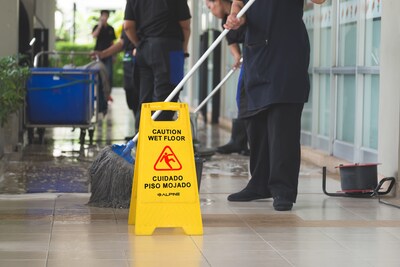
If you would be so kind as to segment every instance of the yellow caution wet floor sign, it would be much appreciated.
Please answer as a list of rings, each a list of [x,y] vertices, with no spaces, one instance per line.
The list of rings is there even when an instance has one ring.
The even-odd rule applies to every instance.
[[[135,225],[135,235],[151,235],[157,227],[181,227],[189,235],[203,235],[203,230],[197,183],[195,164],[188,106],[184,103],[157,102],[155,103],[147,103],[142,105],[140,123],[140,131],[136,153],[134,178],[128,223]],[[151,118],[152,112],[159,110],[177,111],[177,119],[173,121],[155,121]]]

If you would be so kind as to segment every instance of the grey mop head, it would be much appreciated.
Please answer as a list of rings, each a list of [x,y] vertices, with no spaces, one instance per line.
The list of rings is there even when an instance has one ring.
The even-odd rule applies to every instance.
[[[89,173],[91,185],[91,196],[88,205],[90,206],[112,208],[129,208],[130,203],[133,175],[133,164],[128,163],[127,161],[112,151],[111,146],[107,146],[99,153],[89,168]]]

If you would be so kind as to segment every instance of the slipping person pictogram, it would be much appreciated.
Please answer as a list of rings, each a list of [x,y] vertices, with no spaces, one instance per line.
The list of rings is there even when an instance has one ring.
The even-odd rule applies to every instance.
[[[156,162],[154,166],[154,170],[159,171],[170,171],[181,170],[182,166],[177,157],[170,147],[166,146],[161,153]]]

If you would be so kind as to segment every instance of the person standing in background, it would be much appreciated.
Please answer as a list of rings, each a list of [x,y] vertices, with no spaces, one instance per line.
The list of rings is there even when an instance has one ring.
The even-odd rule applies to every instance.
[[[237,118],[232,120],[232,124],[231,137],[227,144],[217,147],[217,152],[224,154],[239,153],[248,156],[249,154],[247,133],[246,131],[245,120]],[[232,30],[227,33],[226,38],[232,57],[233,55],[234,61],[233,68],[240,68],[241,64],[240,60],[242,56],[240,45],[244,42],[245,36],[245,25],[243,25],[236,30]],[[222,20],[222,26],[224,25],[231,10],[232,0],[205,0],[208,8],[214,16]],[[245,100],[244,86],[242,78],[242,68],[241,71],[237,87],[237,96],[236,96],[239,112],[241,112],[241,105]]]
[[[157,102],[161,102],[165,100],[175,87],[182,80],[184,72],[184,58],[188,55],[188,45],[190,33],[191,14],[186,0],[127,0],[125,11],[125,15],[124,28],[130,40],[136,47],[136,56],[140,79],[140,87],[139,114],[142,103]],[[175,112],[165,111],[159,115],[158,120],[171,120]],[[171,100],[175,102],[179,99],[179,93]]]
[[[106,49],[110,47],[113,43],[116,38],[115,32],[113,27],[108,24],[108,20],[110,12],[107,10],[100,10],[100,16],[98,24],[93,28],[92,35],[96,40],[96,43],[94,49],[96,51],[101,51]],[[101,60],[106,67],[109,77],[109,81],[111,88],[113,85],[113,57],[109,56],[102,59]]]
[[[120,39],[115,43],[108,48],[102,51],[94,51],[90,54],[93,58],[97,56],[100,60],[104,58],[110,57],[122,51],[124,52],[123,63],[123,87],[125,91],[126,101],[129,109],[133,112],[133,116],[135,120],[135,134],[138,129],[138,125],[136,121],[136,117],[138,116],[139,98],[139,75],[137,70],[135,70],[136,66],[135,50],[135,46],[132,44],[124,31],[122,31]],[[127,141],[133,138],[132,136],[128,136],[125,138]]]
[[[243,17],[237,18],[238,13],[248,1],[234,0],[225,27],[229,29],[236,29],[242,25],[247,24],[246,39],[244,45],[244,78],[247,101],[247,128],[250,144],[250,170],[251,178],[246,187],[241,191],[228,196],[228,201],[248,201],[273,197],[273,208],[278,211],[286,211],[291,210],[297,198],[301,153],[300,139],[301,127],[301,116],[304,104],[308,101],[310,86],[308,71],[310,55],[310,47],[308,35],[302,18],[303,14],[304,0],[256,0]],[[320,4],[326,0],[311,0],[312,2]]]

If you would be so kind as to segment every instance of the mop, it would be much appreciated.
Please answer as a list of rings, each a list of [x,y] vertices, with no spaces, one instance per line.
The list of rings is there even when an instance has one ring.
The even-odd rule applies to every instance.
[[[134,160],[132,156],[132,151],[138,139],[139,132],[125,145],[123,144],[119,145],[115,144],[104,148],[97,156],[89,168],[89,180],[91,184],[91,196],[87,205],[99,207],[129,208],[130,201],[134,166]],[[170,102],[181,89],[186,82],[227,34],[229,30],[225,29],[212,44],[165,100],[164,102]],[[255,0],[250,0],[241,10],[236,17],[241,18]],[[151,117],[154,121],[162,111],[158,110]],[[210,98],[205,98],[204,104]],[[214,94],[217,90],[213,90]]]
[[[114,145],[105,148],[100,152],[93,162],[89,170],[91,181],[91,191],[92,193],[88,204],[92,206],[112,208],[129,208],[130,200],[133,172],[133,161],[130,156],[123,160],[115,161],[114,157],[108,156],[116,150],[120,150],[118,154],[122,153],[124,146]],[[193,113],[197,113],[202,108],[233,74],[236,70],[236,68],[232,68],[214,89],[210,93],[194,111]],[[109,164],[113,164],[114,161],[114,168],[105,168]],[[112,173],[117,169],[118,171],[118,177]],[[118,182],[113,182],[113,179],[118,179]]]

